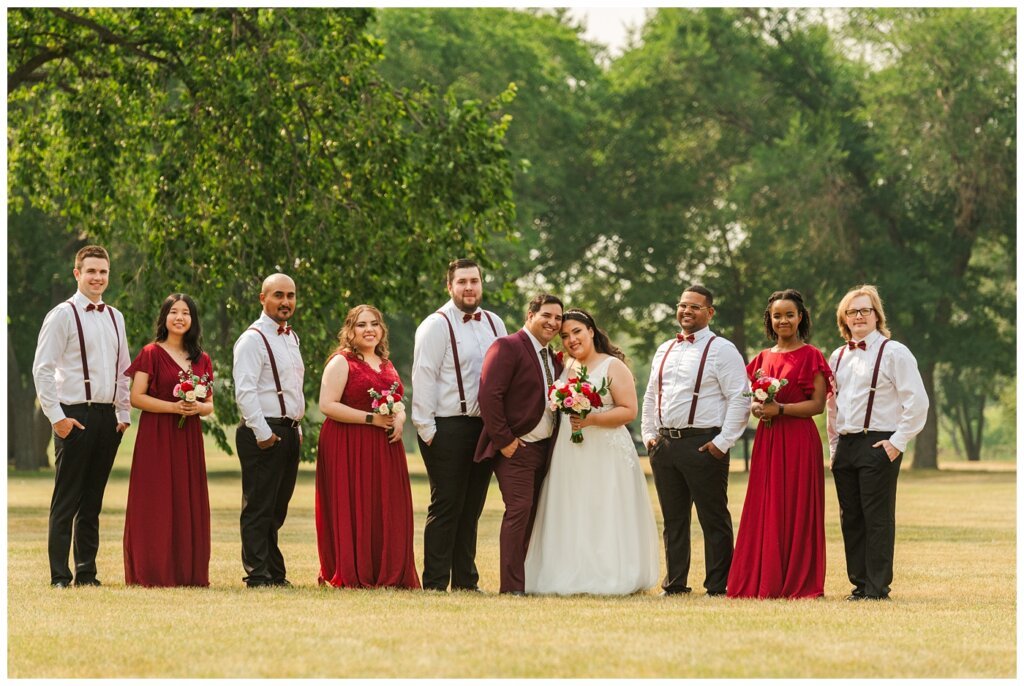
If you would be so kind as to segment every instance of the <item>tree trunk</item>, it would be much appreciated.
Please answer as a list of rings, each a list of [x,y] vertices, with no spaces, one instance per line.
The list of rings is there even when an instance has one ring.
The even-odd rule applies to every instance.
[[[49,465],[46,450],[50,437],[50,425],[43,415],[45,440],[40,440],[37,417],[42,415],[35,402],[35,390],[30,378],[23,377],[15,353],[13,342],[8,332],[8,439],[8,463],[20,470],[35,470]]]
[[[923,382],[929,401],[929,406],[925,426],[916,438],[912,469],[937,469],[938,423],[937,418],[935,396],[935,362],[930,362],[920,369]]]

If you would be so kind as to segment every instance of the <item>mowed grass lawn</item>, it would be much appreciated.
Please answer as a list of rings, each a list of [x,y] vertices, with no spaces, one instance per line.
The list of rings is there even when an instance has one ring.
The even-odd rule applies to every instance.
[[[145,589],[124,587],[121,541],[132,439],[128,436],[111,478],[102,519],[99,571],[104,587],[58,591],[49,587],[45,534],[53,474],[8,474],[8,676],[13,677],[704,677],[1014,677],[1016,673],[1015,474],[1011,472],[903,472],[899,488],[894,600],[888,603],[845,603],[848,590],[833,482],[826,480],[827,581],[825,599],[800,601],[737,601],[700,595],[704,563],[701,532],[694,517],[692,595],[662,599],[653,592],[626,597],[498,597],[498,535],[503,507],[494,482],[481,523],[478,562],[486,595],[379,590],[336,590],[317,586],[313,466],[303,465],[281,542],[295,588],[247,590],[242,583],[238,526],[241,482],[236,460],[208,447],[213,539],[210,589]],[[428,489],[421,461],[410,455],[416,528],[415,549],[419,569]],[[731,512],[738,525],[747,479],[743,472],[733,472],[730,483]],[[661,518],[651,478],[647,478],[660,532]]]

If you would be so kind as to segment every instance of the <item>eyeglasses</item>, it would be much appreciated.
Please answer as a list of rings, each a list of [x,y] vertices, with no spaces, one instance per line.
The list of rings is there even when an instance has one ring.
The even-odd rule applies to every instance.
[[[686,311],[695,312],[699,312],[702,310],[707,309],[707,306],[693,304],[687,303],[678,303],[676,308]]]
[[[844,314],[848,318],[852,318],[858,315],[862,317],[867,317],[874,312],[874,308],[869,307],[867,308],[855,309],[851,309],[845,310]]]

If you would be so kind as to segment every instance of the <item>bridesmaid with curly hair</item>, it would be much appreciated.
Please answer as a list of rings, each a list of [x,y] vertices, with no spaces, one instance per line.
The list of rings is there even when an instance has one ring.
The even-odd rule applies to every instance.
[[[320,434],[316,472],[316,524],[321,584],[353,588],[391,587],[420,588],[413,552],[413,519],[411,493],[406,456],[401,440],[405,414],[403,409],[387,416],[373,412],[371,390],[383,395],[397,383],[397,396],[404,392],[398,373],[389,359],[388,331],[380,311],[371,305],[359,305],[349,310],[338,336],[339,344],[327,361],[322,378],[319,407],[326,417]]]

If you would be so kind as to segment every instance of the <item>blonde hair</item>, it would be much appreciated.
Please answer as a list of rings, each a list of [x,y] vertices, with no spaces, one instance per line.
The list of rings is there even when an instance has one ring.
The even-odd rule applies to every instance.
[[[845,312],[850,306],[851,301],[860,296],[867,296],[870,300],[876,316],[876,328],[885,338],[891,338],[891,334],[886,324],[886,318],[881,298],[875,286],[868,284],[864,284],[856,287],[847,292],[838,305],[836,316],[838,329],[841,336],[848,341],[852,339],[852,333],[847,323]]]
[[[361,304],[350,309],[338,334],[339,344],[333,354],[343,354],[352,355],[362,360],[363,356],[353,344],[355,339],[355,326],[360,315],[365,311],[369,311],[373,313],[380,323],[382,332],[381,339],[375,347],[374,352],[383,360],[387,360],[389,356],[388,330],[381,312],[375,307],[371,305]]]

